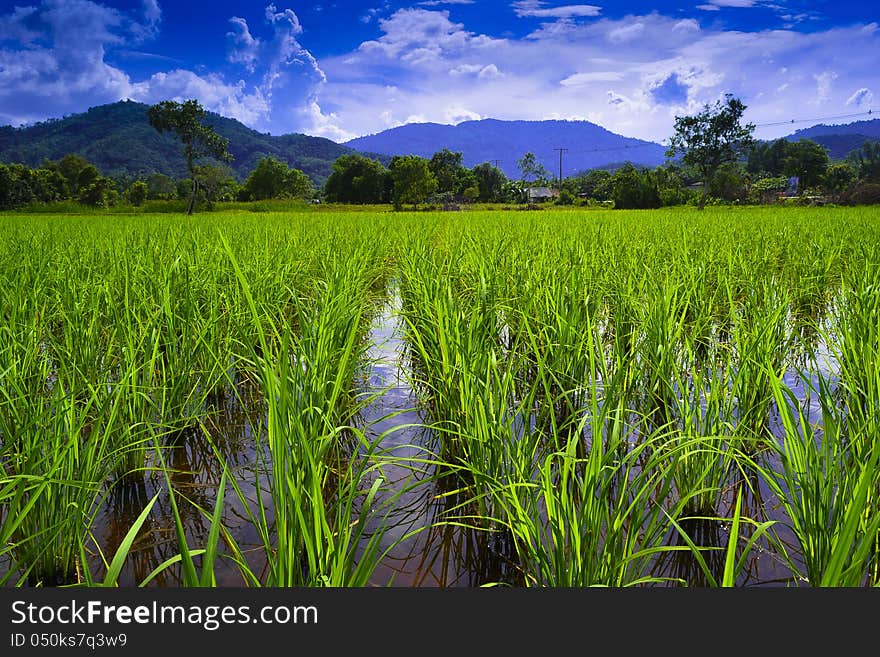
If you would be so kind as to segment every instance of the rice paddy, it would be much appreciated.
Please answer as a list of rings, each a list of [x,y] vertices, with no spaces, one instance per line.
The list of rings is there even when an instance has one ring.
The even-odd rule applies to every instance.
[[[880,585],[880,217],[876,208],[758,208],[640,211],[578,210],[433,212],[228,212],[199,215],[3,215],[0,239],[0,579],[4,586],[463,586],[864,587]]]

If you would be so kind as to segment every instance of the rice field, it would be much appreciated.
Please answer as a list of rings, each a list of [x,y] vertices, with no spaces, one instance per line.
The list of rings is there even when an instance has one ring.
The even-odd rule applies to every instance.
[[[880,585],[880,214],[876,208],[758,208],[628,211],[584,210],[429,212],[227,212],[198,215],[1,215],[0,250],[0,579],[4,586],[260,586],[767,587],[867,587]]]

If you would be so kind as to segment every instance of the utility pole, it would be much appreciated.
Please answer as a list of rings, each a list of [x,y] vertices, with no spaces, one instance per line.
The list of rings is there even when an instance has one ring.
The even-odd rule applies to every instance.
[[[562,185],[562,161],[563,153],[569,150],[566,148],[555,148],[554,150],[559,152],[559,179],[558,183],[560,190]]]
[[[494,164],[495,168],[499,168],[499,163],[504,160],[496,159],[491,161],[495,163]]]

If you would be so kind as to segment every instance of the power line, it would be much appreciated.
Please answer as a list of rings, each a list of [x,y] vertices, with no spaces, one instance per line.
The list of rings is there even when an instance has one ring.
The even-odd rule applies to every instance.
[[[766,127],[792,124],[799,123],[820,121],[837,119],[852,118],[860,116],[870,116],[874,112],[870,109],[863,112],[823,117],[796,119],[791,119],[787,121],[781,121],[758,124],[755,124],[755,127]]]

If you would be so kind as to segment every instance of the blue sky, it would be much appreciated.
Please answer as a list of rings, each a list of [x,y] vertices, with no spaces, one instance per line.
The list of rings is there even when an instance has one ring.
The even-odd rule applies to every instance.
[[[198,98],[206,107],[272,135],[297,131],[341,141],[411,122],[455,123],[476,118],[590,120],[623,135],[661,141],[670,135],[675,116],[691,113],[731,92],[748,106],[746,119],[758,125],[757,136],[769,139],[818,122],[845,123],[874,116],[880,87],[880,6],[849,0],[716,0],[565,3],[551,0],[450,0],[337,2],[165,2],[161,0],[0,0],[0,124],[23,125],[127,98],[151,104],[166,99]]]

